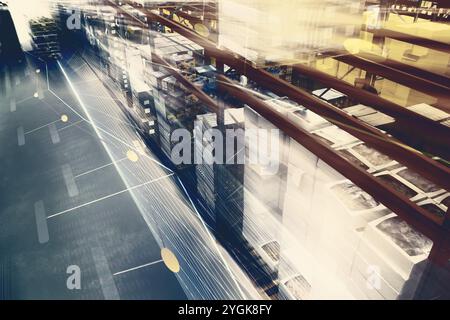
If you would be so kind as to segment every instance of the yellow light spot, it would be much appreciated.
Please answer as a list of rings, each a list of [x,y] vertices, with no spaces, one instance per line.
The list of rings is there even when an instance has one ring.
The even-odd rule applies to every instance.
[[[40,69],[36,69],[36,73],[40,73]]]
[[[36,98],[40,97],[39,96],[38,92],[35,92],[33,96]]]
[[[161,251],[161,256],[164,263],[169,270],[175,273],[178,273],[180,270],[180,266],[177,258],[174,253],[170,250],[166,248],[163,248]]]
[[[180,23],[181,21],[181,19],[175,14],[173,14],[172,19],[173,20],[176,22]]]
[[[126,152],[128,153],[126,154],[128,159],[133,162],[137,162],[139,158],[137,154],[134,151],[130,150]]]
[[[61,116],[61,121],[63,122],[67,122],[68,120],[68,116],[64,114]]]
[[[202,36],[204,37],[208,37],[210,34],[210,32],[208,28],[204,25],[200,23],[194,25],[194,30]]]

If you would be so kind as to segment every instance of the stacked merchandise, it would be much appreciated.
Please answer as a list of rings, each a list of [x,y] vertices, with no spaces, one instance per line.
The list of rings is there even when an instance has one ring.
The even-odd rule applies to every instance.
[[[383,171],[375,175],[375,176],[387,184],[413,201],[417,202],[422,207],[429,212],[439,217],[443,217],[448,207],[445,202],[441,201],[446,199],[441,197],[446,193],[446,191],[433,183],[422,177],[413,171],[405,167],[401,167]]]
[[[126,92],[130,92],[129,74],[127,68],[126,61],[126,57],[127,43],[116,36],[107,36],[108,41],[108,45],[110,68],[110,76],[119,83],[122,89]]]
[[[372,173],[389,168],[394,168],[398,166],[398,163],[387,156],[370,147],[360,141],[351,144],[337,149],[338,153],[351,162],[362,169],[370,173]]]
[[[44,60],[53,60],[61,58],[60,48],[58,40],[57,30],[57,26],[54,20],[50,18],[43,17],[38,19],[32,20],[29,22],[30,26],[30,35],[32,40],[32,44],[33,50],[36,55]]]
[[[354,261],[350,277],[363,293],[357,298],[388,299],[409,299],[413,298],[419,282],[427,262],[427,258],[432,246],[432,241],[412,228],[395,214],[391,213],[369,223],[363,233]]]
[[[412,106],[406,107],[410,110],[430,119],[438,122],[442,121],[450,120],[450,114],[446,112],[429,105],[425,103],[421,103]]]
[[[338,91],[331,88],[321,88],[323,89],[318,89],[313,91],[312,94],[326,101],[331,104],[336,106],[340,108],[346,107],[349,103],[349,98],[344,94]]]
[[[158,123],[159,136],[161,147],[166,154],[170,157],[173,144],[171,137],[173,131],[178,128],[184,128],[192,132],[195,118],[199,114],[203,112],[204,106],[196,100],[189,100],[189,94],[186,89],[181,86],[172,76],[168,75],[161,71],[156,71],[152,81],[155,85],[152,89],[154,99],[156,115]]]
[[[132,115],[134,115],[139,125],[145,133],[149,134],[153,138],[155,138],[155,128],[156,112],[154,100],[151,87],[145,81],[147,75],[146,71],[148,62],[148,52],[150,48],[144,45],[129,45],[126,49],[126,68],[129,72],[130,77],[129,79],[132,95],[132,102],[133,110]]]
[[[246,164],[244,178],[244,185],[245,189],[244,198],[243,236],[259,255],[271,271],[276,271],[279,263],[280,243],[280,237],[282,233],[281,219],[286,181],[286,143],[287,137],[269,122],[248,106],[245,106],[246,154]],[[285,115],[299,108],[285,99],[276,98],[264,101],[275,110]]]
[[[196,142],[194,146],[194,152],[202,158],[202,163],[197,163],[196,167],[197,187],[198,194],[202,204],[216,226],[220,223],[226,223],[240,228],[241,222],[235,219],[241,220],[242,210],[240,203],[241,200],[239,196],[242,183],[243,165],[238,163],[232,159],[227,159],[232,164],[225,164],[215,163],[211,157],[210,153],[206,151],[212,142],[205,135],[206,132],[211,132],[211,129],[218,129],[217,114],[208,113],[206,114],[198,115],[194,132]],[[244,118],[243,108],[239,109],[229,108],[224,111],[224,129],[242,129]],[[237,150],[238,145],[236,143],[234,157],[237,159],[242,150]],[[237,134],[244,132],[237,130]],[[223,154],[226,155],[226,149]]]
[[[180,101],[171,97],[166,93],[161,90],[157,95],[154,94],[156,114],[158,123],[159,137],[160,145],[164,153],[169,157],[171,157],[172,148],[174,144],[171,140],[171,135],[174,129],[183,127],[180,122],[176,115],[176,110],[182,110],[186,107],[180,103]]]
[[[395,119],[385,114],[374,109],[361,104],[359,104],[343,109],[343,110],[353,116],[372,126],[377,127],[382,127],[386,125],[392,124],[395,120]]]
[[[280,78],[281,79],[290,83],[292,82],[292,78],[293,70],[292,66],[288,66],[284,65],[285,66],[273,66],[266,68],[266,72],[267,71]]]
[[[284,227],[288,232],[282,234],[287,240],[280,240],[280,259],[279,268],[281,297],[320,298],[330,298],[330,293],[323,285],[318,274],[319,270],[331,277],[328,281],[332,283],[334,288],[341,288],[339,295],[349,294],[353,297],[368,299],[392,299],[413,297],[423,272],[431,245],[431,241],[409,226],[395,214],[309,151],[291,139],[289,151],[287,181],[282,219]],[[288,116],[326,144],[333,148],[344,157],[407,196],[429,212],[442,216],[447,209],[450,201],[449,193],[388,157],[369,147],[354,137],[334,126],[313,112],[299,108]]]
[[[276,127],[249,107],[245,107],[246,129],[247,133],[254,133],[247,142],[246,148],[248,159],[245,176],[245,187],[258,198],[267,206],[269,210],[280,213],[283,207],[282,203],[283,199],[282,195],[286,178],[286,165],[285,144],[286,136],[279,131]],[[275,99],[265,100],[265,102],[278,112],[285,115],[298,109],[298,106],[279,98]],[[260,188],[263,184],[266,188]],[[257,148],[254,148],[255,143],[257,144]],[[271,136],[275,133],[275,137]],[[251,161],[254,159],[258,161]]]
[[[173,131],[178,128],[185,128],[192,132],[195,117],[203,111],[204,107],[175,77],[171,76],[166,68],[153,63],[147,63],[144,69],[144,79],[151,88],[154,99],[156,117],[158,124],[157,128],[160,144],[163,151],[170,157],[173,144],[171,137]],[[145,59],[150,60],[150,55],[156,55],[164,59],[181,72],[189,73],[191,69],[195,67],[196,61],[193,56],[196,54],[204,53],[202,49],[191,41],[175,33],[160,33],[150,38],[151,51]]]
[[[184,56],[184,59],[189,60],[196,59],[192,64],[198,63],[202,64],[204,62],[197,59],[204,54],[203,53],[203,48],[186,38],[176,33],[162,33],[150,38],[150,44],[154,49],[154,53],[161,57],[165,58],[169,60],[174,55],[189,55],[189,57]]]
[[[138,115],[141,120],[141,125],[146,133],[147,133],[151,136],[155,134],[155,127],[156,113],[154,99],[151,94],[151,90],[149,86],[143,82],[133,83],[132,87],[133,95],[133,104],[138,107],[135,109]]]
[[[216,184],[214,170],[214,165],[205,163],[196,165],[197,187],[197,191],[202,201],[207,213],[210,214],[210,218],[215,222],[216,197]],[[197,125],[194,129],[195,131],[195,136],[201,135],[204,132],[217,126],[216,115],[211,113],[197,116],[197,121],[201,122],[201,127]],[[194,144],[196,154],[203,154],[203,151],[206,146],[207,142],[202,139],[202,144]]]

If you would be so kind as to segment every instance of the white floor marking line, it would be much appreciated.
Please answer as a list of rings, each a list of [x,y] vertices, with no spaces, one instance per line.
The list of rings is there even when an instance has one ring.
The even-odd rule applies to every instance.
[[[10,110],[11,112],[15,112],[16,110],[16,102],[15,97],[11,97],[10,100]]]
[[[197,209],[186,189],[180,178],[177,176],[178,181],[181,185],[184,192],[188,198],[198,218],[201,222],[203,226],[210,238],[210,239],[218,253],[218,254],[222,260],[227,270],[230,274],[231,275],[234,282],[242,296],[242,297],[246,297],[232,271],[222,254],[214,238],[200,214]]]
[[[107,259],[103,250],[100,246],[91,248],[91,252],[94,262],[97,273],[104,297],[107,300],[116,300],[120,299],[119,294],[109,267]]]
[[[52,143],[55,144],[59,143],[60,141],[60,137],[58,133],[57,129],[54,123],[49,125],[49,130],[51,137]]]
[[[26,145],[25,144],[25,139],[24,128],[21,126],[17,128],[18,144],[20,146]]]
[[[45,98],[44,93],[44,92],[40,86],[38,86],[36,90],[37,94],[38,94],[38,98],[39,100],[43,100]]]
[[[83,119],[82,119],[63,127],[58,129],[58,131],[62,131],[66,129],[76,125],[84,121]]]
[[[38,238],[39,243],[43,244],[48,242],[49,240],[49,235],[46,217],[44,204],[42,200],[40,200],[34,204],[35,216],[37,228]]]
[[[31,96],[20,100],[15,103],[18,104],[19,104],[32,99],[35,97]]]
[[[88,202],[62,211],[51,215],[46,218],[48,219],[53,218],[66,213],[76,210],[81,208],[112,197],[138,188],[158,181],[171,176],[175,174],[172,173],[167,175],[166,175],[146,182],[126,189],[117,192]]]
[[[109,166],[122,162],[122,161],[127,159],[127,157],[124,157],[124,158],[117,160],[101,166],[88,171],[82,173],[77,175],[74,177],[75,179],[80,177],[91,173]]]
[[[36,128],[28,131],[24,133],[26,134],[25,135],[29,134],[44,128],[50,125],[60,121],[60,119],[58,119],[56,120],[51,122]]]
[[[6,69],[5,70],[5,87],[6,91],[5,91],[8,95],[11,91],[12,86],[11,88],[10,76],[10,72]]]
[[[58,60],[58,64],[69,85],[77,99],[84,111],[88,116],[89,119],[84,118],[81,114],[68,104],[62,99],[54,92],[50,88],[49,91],[51,93],[65,105],[70,109],[82,119],[88,123],[92,125],[98,136],[100,137],[99,131],[101,131],[135,151],[138,152],[135,148],[119,138],[107,131],[95,125],[95,124],[89,116],[89,114],[86,109],[78,93],[73,86],[68,76]],[[147,154],[144,155],[144,156],[155,163],[159,165],[170,172],[174,171],[164,165]]]
[[[79,192],[73,174],[70,164],[66,164],[62,166],[62,171],[67,190],[70,197],[78,196]]]
[[[114,273],[113,276],[119,275],[125,273],[139,269],[156,264],[162,262],[163,262],[162,258],[161,260],[159,260],[149,263],[135,267],[121,271]]]
[[[47,91],[48,90],[50,89],[49,82],[48,67],[47,63],[45,63],[46,73]]]
[[[109,118],[116,120],[121,123],[125,125],[133,128],[142,132],[145,132],[145,130],[133,125],[133,124],[130,123],[122,120],[118,118],[112,116],[93,107],[87,106],[85,105],[86,108],[102,114]]]

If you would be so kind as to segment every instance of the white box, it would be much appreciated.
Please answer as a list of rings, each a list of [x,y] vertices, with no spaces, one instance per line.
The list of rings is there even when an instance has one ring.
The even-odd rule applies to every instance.
[[[311,285],[308,281],[304,276],[300,274],[295,275],[285,279],[280,280],[279,289],[282,296],[283,297],[289,300],[309,300],[311,293]]]
[[[425,262],[427,259],[433,243],[430,239],[413,229],[405,222],[395,214],[390,214],[372,222],[368,225],[364,233],[363,238],[365,239],[380,251],[386,259],[388,264],[394,266],[404,275],[410,275],[415,266]]]
[[[342,110],[344,111],[355,117],[365,116],[368,115],[373,114],[377,112],[376,110],[370,107],[360,104],[345,108]]]
[[[392,211],[385,208],[382,204],[349,180],[346,180],[329,184],[325,187],[325,196],[328,198],[326,207],[324,205],[325,214],[329,215],[330,221],[335,221],[336,225],[347,226],[352,229],[363,228],[370,222],[388,214]]]
[[[339,148],[348,145],[352,144],[359,141],[357,138],[336,126],[332,125],[324,128],[312,131],[311,133],[317,137],[322,141],[333,148]]]
[[[366,279],[369,278],[376,283],[377,288],[376,289],[381,295],[387,299],[411,299],[413,298],[420,279],[421,278],[415,275],[405,280],[401,275],[395,273],[394,268],[388,271],[384,270],[378,265],[372,263],[367,260],[365,256],[357,253],[354,260],[353,268],[358,270]],[[392,278],[397,277],[396,282],[391,282],[387,280]],[[386,275],[389,279],[385,279]]]
[[[290,139],[289,146],[289,150],[288,163],[292,164],[297,168],[304,171],[307,174],[313,175],[315,172],[318,164],[319,158],[314,154],[305,148],[293,139]]]
[[[394,160],[361,142],[355,144],[338,150],[341,154],[352,162],[353,162],[369,172],[372,173],[389,168],[397,164],[398,163]],[[358,162],[352,161],[355,157]],[[362,163],[363,165],[359,164]]]
[[[374,300],[385,300],[385,298],[373,287],[372,287],[370,282],[356,269],[352,269],[351,273],[350,278],[354,283],[357,287],[359,289],[364,293],[367,298],[367,299]]]
[[[443,111],[425,103],[420,103],[406,108],[410,110],[423,116],[435,121],[440,121],[450,117],[450,114]]]
[[[331,126],[331,123],[324,118],[313,112],[307,109],[301,109],[288,113],[288,118],[298,123],[301,127],[310,132],[314,130],[320,129],[327,126]]]

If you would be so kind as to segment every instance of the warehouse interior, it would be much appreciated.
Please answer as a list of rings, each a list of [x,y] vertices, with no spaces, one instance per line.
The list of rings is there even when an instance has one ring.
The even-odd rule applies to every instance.
[[[144,0],[40,0],[29,6],[20,0],[0,1],[0,26],[9,31],[0,35],[1,128],[8,150],[1,154],[0,164],[6,168],[1,193],[13,192],[14,179],[7,174],[20,171],[34,149],[44,151],[46,161],[63,170],[45,169],[44,163],[19,180],[23,193],[62,181],[61,195],[51,196],[44,191],[29,198],[7,198],[0,209],[0,223],[12,226],[0,229],[0,299],[45,298],[205,299],[342,300],[450,299],[450,0],[203,0],[168,1]],[[81,264],[91,280],[79,290],[66,291],[64,277],[68,264]],[[231,131],[236,133],[228,150],[209,150],[213,162],[195,160],[219,138],[209,136],[212,131],[221,137]],[[135,215],[126,216],[128,205],[123,205],[120,218],[114,218],[115,205],[91,208],[128,192]],[[149,276],[132,272],[155,267],[164,262],[167,268],[152,274],[152,278],[162,274],[157,292],[164,292],[167,272],[167,294],[157,296]],[[178,163],[174,158],[181,128],[192,136]],[[144,254],[151,241],[154,252],[171,252],[172,262]],[[40,282],[25,269],[38,260],[44,273]],[[67,220],[92,208],[92,221]],[[51,149],[74,137],[73,146],[80,150]],[[61,118],[45,118],[39,107],[55,113]],[[89,157],[100,149],[103,157],[98,163]],[[24,215],[23,226],[11,214],[17,211]],[[113,183],[103,170],[116,170]],[[135,227],[122,227],[136,218]],[[95,174],[89,183],[79,180]],[[46,269],[51,260],[59,267]],[[36,144],[50,142],[48,149]],[[25,242],[18,232],[30,236]],[[97,138],[95,147],[87,142]],[[43,289],[50,282],[52,290]]]

